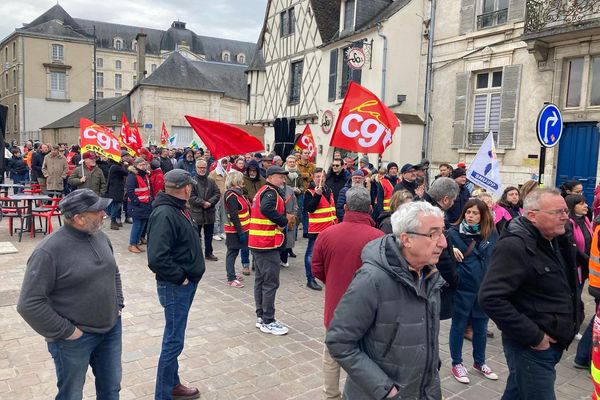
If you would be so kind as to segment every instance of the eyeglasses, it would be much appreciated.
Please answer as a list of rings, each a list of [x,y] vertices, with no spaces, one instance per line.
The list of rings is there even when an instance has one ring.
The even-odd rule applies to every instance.
[[[405,232],[408,234],[410,234],[424,237],[428,237],[428,238],[433,241],[437,241],[441,238],[439,237],[445,236],[446,232],[447,231],[445,229],[441,230],[437,230],[426,234],[412,231]]]
[[[337,164],[332,164],[332,167],[338,168],[336,167],[341,167],[341,165]]]
[[[567,208],[562,208],[564,209],[546,210],[534,209],[530,211],[541,212],[543,212],[547,214],[555,216],[565,214],[563,215],[568,215],[569,213],[569,209]]]

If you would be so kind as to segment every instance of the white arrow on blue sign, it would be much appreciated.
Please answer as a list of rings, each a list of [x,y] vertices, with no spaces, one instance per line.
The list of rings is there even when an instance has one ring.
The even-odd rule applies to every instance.
[[[557,145],[562,134],[563,128],[563,122],[562,115],[558,107],[553,104],[546,104],[540,112],[538,116],[536,129],[539,142],[544,147],[551,148]]]

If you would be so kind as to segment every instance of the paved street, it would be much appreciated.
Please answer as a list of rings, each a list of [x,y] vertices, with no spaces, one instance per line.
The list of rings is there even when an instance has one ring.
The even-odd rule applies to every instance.
[[[291,329],[287,336],[277,337],[260,333],[254,326],[253,276],[246,277],[246,288],[238,289],[225,286],[224,242],[215,242],[215,253],[219,258],[219,262],[207,262],[207,270],[200,284],[190,316],[185,349],[180,362],[180,374],[185,381],[200,388],[203,399],[254,399],[266,400],[299,399],[316,400],[321,398],[321,380],[320,376],[322,345],[324,333],[322,325],[322,293],[306,289],[302,258],[290,259],[291,267],[281,271],[281,284],[277,298],[277,318]],[[21,243],[8,236],[7,221],[0,223],[0,242],[11,240],[20,252],[16,254],[0,255],[0,394],[0,399],[52,399],[56,391],[54,366],[43,339],[28,327],[17,314],[15,305],[28,256],[41,238],[24,237]],[[124,329],[122,399],[152,399],[163,325],[162,310],[157,300],[154,277],[147,267],[145,254],[137,255],[127,252],[130,224],[118,232],[105,229],[111,238],[122,276],[126,305],[123,315]],[[441,325],[440,346],[443,365],[441,373],[443,392],[446,399],[499,399],[505,384],[507,373],[498,330],[494,326],[495,338],[488,342],[487,362],[501,378],[493,383],[471,372],[471,385],[457,383],[450,374],[448,334],[450,324],[447,320]],[[589,399],[592,389],[588,373],[571,367],[574,348],[570,348],[558,367],[557,392],[559,400]],[[94,398],[93,376],[89,372],[84,398]],[[465,365],[471,365],[470,342],[465,342]],[[302,256],[307,240],[299,240],[294,252]],[[590,297],[586,295],[586,311],[592,310]]]

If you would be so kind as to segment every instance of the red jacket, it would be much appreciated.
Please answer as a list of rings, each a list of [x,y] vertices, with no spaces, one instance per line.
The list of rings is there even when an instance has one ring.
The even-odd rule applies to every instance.
[[[317,236],[312,256],[311,269],[314,276],[326,284],[324,307],[324,325],[327,330],[338,303],[350,284],[356,271],[362,266],[361,253],[365,245],[369,242],[384,235],[382,231],[375,228],[375,223],[368,214],[354,211],[346,211],[342,223],[329,227]]]
[[[156,196],[159,192],[164,190],[164,172],[159,168],[151,171],[149,179],[150,179],[150,184],[151,188],[152,198],[156,198]]]

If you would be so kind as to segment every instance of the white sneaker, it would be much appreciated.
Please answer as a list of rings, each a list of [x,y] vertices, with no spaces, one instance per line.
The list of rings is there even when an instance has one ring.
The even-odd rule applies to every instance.
[[[261,332],[265,333],[269,333],[278,336],[284,335],[288,333],[289,329],[280,324],[276,321],[272,321],[274,322],[267,324],[262,323],[260,328]]]
[[[480,372],[485,378],[492,380],[498,380],[498,376],[492,371],[490,367],[485,364],[479,366],[475,364],[474,363],[473,367],[476,371]]]
[[[262,318],[258,317],[256,321],[256,325],[255,323],[256,328],[260,329],[263,323]]]
[[[226,239],[226,234],[225,233],[221,233],[220,236],[222,239]]]
[[[218,235],[213,235],[213,240],[217,241],[221,241],[222,240],[220,236]]]
[[[467,370],[466,369],[463,365],[464,364],[459,364],[452,366],[451,370],[452,374],[457,381],[461,383],[467,384],[470,383],[470,379],[469,379]]]
[[[285,267],[285,268],[289,267],[289,263],[288,262],[282,263],[284,262],[280,262],[281,267]]]

